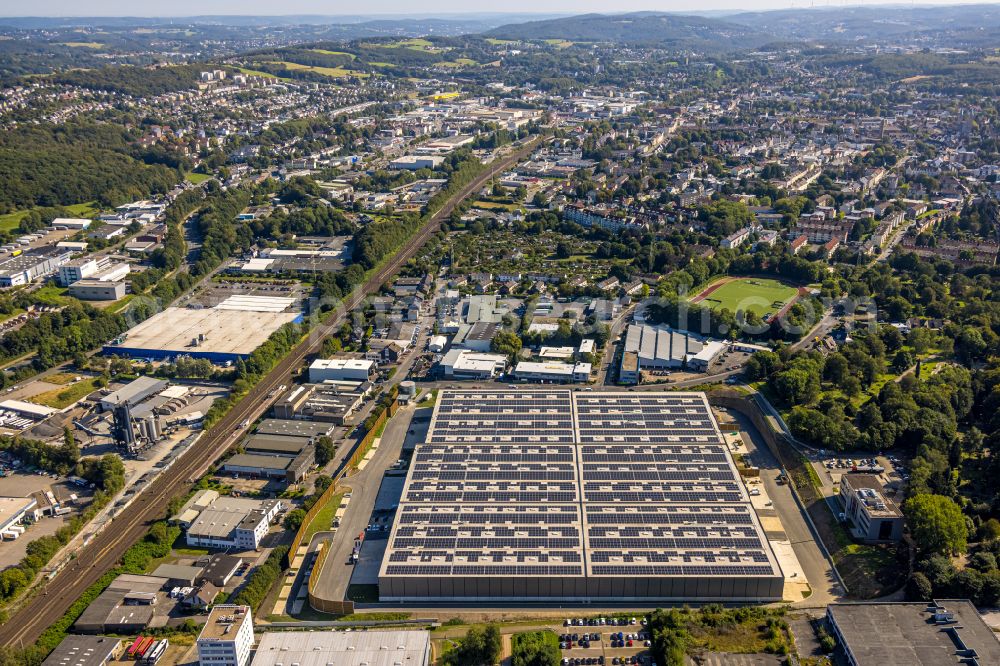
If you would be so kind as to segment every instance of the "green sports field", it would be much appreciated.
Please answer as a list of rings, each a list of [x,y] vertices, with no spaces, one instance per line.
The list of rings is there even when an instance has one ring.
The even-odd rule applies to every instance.
[[[713,284],[692,299],[714,309],[726,308],[732,312],[743,311],[751,311],[763,317],[768,314],[775,314],[797,295],[797,289],[777,280],[762,278],[739,278],[722,284],[713,290]],[[712,289],[709,294],[704,293]]]

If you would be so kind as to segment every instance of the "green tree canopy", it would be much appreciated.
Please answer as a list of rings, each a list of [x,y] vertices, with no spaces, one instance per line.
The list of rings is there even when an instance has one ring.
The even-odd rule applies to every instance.
[[[965,552],[967,546],[967,529],[965,519],[960,508],[951,498],[942,495],[920,494],[912,497],[903,505],[911,533],[922,551],[931,553],[954,554]]]

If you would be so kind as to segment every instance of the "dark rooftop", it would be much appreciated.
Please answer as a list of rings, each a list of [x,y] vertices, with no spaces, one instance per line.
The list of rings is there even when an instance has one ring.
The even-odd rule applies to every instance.
[[[927,603],[855,603],[833,604],[828,607],[828,614],[838,629],[846,648],[854,658],[857,666],[945,666],[949,664],[969,666],[982,666],[1000,664],[1000,642],[970,601],[950,599]]]

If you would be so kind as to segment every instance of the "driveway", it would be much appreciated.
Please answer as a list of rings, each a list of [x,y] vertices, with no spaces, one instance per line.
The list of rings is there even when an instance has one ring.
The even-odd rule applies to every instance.
[[[781,468],[756,429],[743,415],[730,411],[739,424],[743,440],[748,452],[748,462],[760,468],[761,480],[785,531],[786,535],[812,589],[812,593],[808,598],[795,602],[795,606],[812,607],[825,606],[840,599],[843,595],[843,591],[831,566],[817,542],[788,485],[776,483]]]
[[[340,484],[351,494],[341,521],[341,526],[327,546],[330,550],[323,564],[322,570],[313,574],[318,576],[316,593],[323,598],[341,600],[345,598],[354,567],[348,563],[356,538],[363,533],[368,525],[383,478],[384,473],[400,456],[417,407],[413,404],[401,408],[386,424],[379,446],[363,469],[344,479]],[[413,437],[422,437],[423,433],[415,430]]]

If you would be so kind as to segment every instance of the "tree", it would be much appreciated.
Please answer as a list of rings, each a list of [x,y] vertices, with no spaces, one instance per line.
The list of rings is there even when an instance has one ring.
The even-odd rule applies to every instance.
[[[519,336],[512,332],[506,331],[499,331],[491,342],[491,349],[495,352],[505,354],[511,358],[515,357],[521,348],[522,342]]]
[[[304,521],[306,517],[306,511],[300,508],[296,508],[287,513],[283,521],[283,527],[288,530],[293,531],[297,531]]]
[[[464,638],[459,641],[455,649],[446,654],[443,661],[450,666],[491,666],[499,661],[501,649],[501,639],[499,629],[496,624],[490,624],[483,627],[474,627],[469,630]]]
[[[328,436],[324,435],[317,439],[315,447],[315,459],[317,464],[321,467],[326,465],[332,460],[336,450],[336,446],[332,439]]]
[[[967,529],[965,519],[958,505],[950,498],[942,495],[926,494],[912,496],[903,506],[911,532],[920,550],[927,553],[956,554],[964,552],[967,547]]]
[[[775,353],[771,351],[757,351],[748,360],[745,367],[746,376],[748,380],[753,381],[766,379],[780,367],[781,363],[780,357]]]
[[[64,438],[63,451],[65,458],[75,464],[80,459],[80,450],[74,437],[72,430],[69,426],[64,426]]]
[[[901,350],[896,353],[892,363],[892,369],[897,373],[902,373],[912,366],[915,362],[912,354],[906,350]]]
[[[819,379],[803,368],[791,368],[778,373],[773,377],[772,388],[776,393],[780,397],[789,405],[800,405],[809,404],[815,400],[820,390]]]
[[[1000,539],[1000,522],[995,518],[990,518],[981,525],[979,532],[979,540],[986,542],[991,542]]]
[[[844,355],[838,352],[834,352],[829,355],[825,361],[823,373],[826,378],[836,385],[842,386],[844,381],[850,374],[850,363]]]
[[[924,573],[920,572],[916,572],[908,578],[906,589],[906,598],[912,601],[927,601],[933,599],[933,589],[930,581]]]
[[[984,338],[981,330],[975,328],[967,327],[962,330],[955,342],[954,349],[956,354],[966,365],[970,365],[975,361],[981,358],[989,348],[989,345]]]
[[[907,342],[913,349],[914,353],[919,356],[927,353],[932,345],[934,334],[930,329],[924,328],[912,328],[907,337]]]
[[[511,666],[559,666],[561,657],[557,637],[549,631],[535,631],[516,634],[512,639],[512,647]]]

